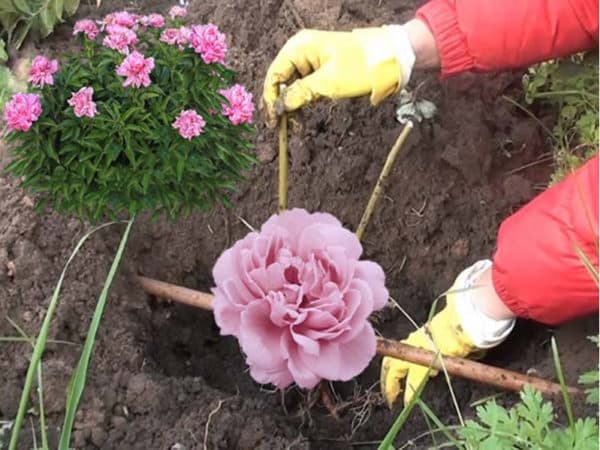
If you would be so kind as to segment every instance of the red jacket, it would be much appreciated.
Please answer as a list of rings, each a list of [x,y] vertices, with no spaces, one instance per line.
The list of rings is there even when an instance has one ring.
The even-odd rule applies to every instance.
[[[564,181],[547,190],[503,222],[499,230],[492,274],[495,289],[502,300],[516,315],[550,324],[555,324],[598,310],[598,286],[584,265],[581,254],[585,255],[598,271],[598,155]],[[467,70],[488,71],[528,66],[533,63],[598,47],[598,0],[432,0],[418,11],[417,17],[426,23],[434,35],[441,59],[442,75],[446,76]]]

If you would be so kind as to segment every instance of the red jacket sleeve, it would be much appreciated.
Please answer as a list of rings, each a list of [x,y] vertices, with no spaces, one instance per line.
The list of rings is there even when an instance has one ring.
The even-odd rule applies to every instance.
[[[489,71],[522,67],[538,62],[594,48],[598,45],[598,0],[432,0],[418,10],[417,17],[426,23],[434,35],[440,56],[443,76],[469,70]]]
[[[549,324],[557,324],[579,316],[598,311],[599,304],[598,286],[586,268],[576,249],[584,253],[598,271],[598,168],[599,160],[597,155],[562,182],[545,191],[502,223],[498,234],[497,247],[493,262],[492,275],[495,290],[506,305],[518,316]]]

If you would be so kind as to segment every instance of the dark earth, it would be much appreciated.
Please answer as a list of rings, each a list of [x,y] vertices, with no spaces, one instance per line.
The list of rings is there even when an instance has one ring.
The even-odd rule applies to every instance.
[[[339,403],[346,405],[337,421],[318,404],[310,408],[312,394],[292,388],[283,394],[252,382],[235,339],[221,337],[210,313],[152,299],[138,288],[133,275],[141,274],[205,291],[211,287],[211,269],[219,254],[248,232],[241,219],[258,228],[276,209],[276,135],[262,125],[257,114],[256,154],[260,160],[234,198],[235,209],[220,208],[171,223],[161,219],[152,225],[147,217],[138,219],[98,334],[87,384],[75,425],[72,446],[78,449],[316,449],[375,448],[397,416],[382,405],[378,383],[379,357],[354,382],[333,384]],[[521,167],[544,157],[550,149],[537,124],[501,97],[520,98],[522,72],[485,75],[469,74],[441,82],[434,74],[415,74],[413,86],[420,86],[418,95],[438,105],[438,116],[416,128],[391,175],[384,200],[380,204],[365,235],[365,257],[379,262],[385,268],[390,293],[417,323],[425,322],[433,301],[465,266],[493,254],[497,229],[502,220],[546,187],[552,168],[547,160],[526,168]],[[332,213],[351,229],[355,228],[388,152],[402,127],[393,117],[397,103],[391,98],[375,109],[364,99],[334,103],[324,102],[293,115],[289,205]],[[311,0],[198,0],[189,5],[191,23],[215,22],[229,37],[229,62],[258,100],[267,66],[286,40],[302,27],[343,30],[409,20],[420,2],[406,1]],[[0,182],[0,337],[19,336],[10,320],[35,337],[60,272],[75,245],[92,225],[53,213],[35,214],[26,193],[16,187],[17,181],[3,175]],[[43,360],[45,405],[53,446],[62,420],[66,387],[80,351],[97,298],[124,228],[114,225],[92,236],[68,271],[50,338],[69,342],[49,344]],[[546,377],[555,375],[548,341],[556,335],[569,383],[576,383],[577,375],[597,364],[597,349],[585,338],[598,332],[597,319],[591,318],[553,329],[521,320],[507,343],[489,353],[484,362]],[[28,343],[0,343],[0,421],[10,421],[15,415],[31,349]],[[166,13],[171,4],[162,0],[131,2],[103,0],[99,9],[85,1],[76,18],[97,17],[118,9]],[[457,416],[442,376],[428,384],[424,399],[445,424],[457,424]],[[472,418],[474,411],[470,404],[495,393],[493,389],[457,379],[452,382],[462,414]],[[390,307],[374,319],[377,330],[386,337],[403,338],[413,327],[399,311]],[[41,44],[28,43],[22,52],[57,54],[73,45],[71,37],[72,18]],[[416,409],[396,440],[397,448],[428,448],[429,439],[410,441],[429,429]],[[25,421],[21,448],[32,448],[32,424],[38,429],[37,395],[32,395],[31,421]],[[538,108],[533,111],[550,127],[555,113]],[[518,397],[506,393],[498,401],[510,403]],[[9,160],[4,148],[2,166]]]

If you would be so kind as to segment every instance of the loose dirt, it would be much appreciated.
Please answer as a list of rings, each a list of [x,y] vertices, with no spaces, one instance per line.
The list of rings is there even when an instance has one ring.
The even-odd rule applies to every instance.
[[[260,160],[234,198],[235,209],[218,208],[210,214],[196,214],[175,223],[138,219],[119,275],[109,301],[96,344],[87,385],[76,422],[72,446],[79,449],[290,449],[373,448],[396,418],[382,404],[378,391],[378,358],[355,382],[334,384],[340,403],[351,402],[337,421],[320,407],[308,408],[310,394],[293,388],[282,394],[254,384],[248,373],[235,339],[221,337],[209,313],[151,299],[137,288],[132,276],[138,273],[199,289],[211,288],[211,268],[220,253],[248,232],[242,219],[256,228],[276,210],[276,136],[257,120],[256,154]],[[433,75],[416,74],[414,82],[422,96],[438,105],[437,118],[417,126],[391,175],[386,192],[365,235],[365,256],[384,266],[391,295],[419,324],[426,320],[434,298],[449,287],[459,271],[476,260],[492,256],[498,224],[545,186],[552,168],[541,165],[511,173],[549,150],[537,125],[500,97],[504,95],[519,98],[520,72],[487,75],[464,75],[442,83]],[[394,119],[395,103],[392,99],[373,109],[363,100],[324,102],[293,115],[289,205],[333,213],[349,228],[355,228],[388,151],[402,128]],[[191,21],[216,23],[230,38],[229,62],[258,100],[267,65],[289,36],[302,27],[341,29],[401,22],[411,17],[419,2],[336,0],[265,0],[260,2],[203,0],[190,5]],[[34,214],[29,199],[10,177],[1,177],[0,192],[0,336],[17,336],[9,318],[31,335],[36,335],[58,276],[74,245],[90,225],[49,212]],[[49,344],[44,359],[44,395],[53,440],[62,421],[66,386],[79,354],[94,306],[123,229],[117,224],[94,235],[77,256],[67,276],[50,337],[71,343]],[[557,330],[521,321],[507,342],[487,355],[487,363],[553,377],[548,338],[556,333],[570,383],[597,361],[597,350],[584,337],[598,333],[598,322],[591,318]],[[29,344],[0,343],[0,420],[10,420],[15,414],[30,353]],[[428,385],[424,399],[446,424],[458,421],[445,382],[439,377]],[[130,2],[103,0],[100,10],[84,4],[77,17],[100,16],[119,8],[166,13],[171,4],[163,1]],[[385,337],[401,338],[411,331],[411,325],[399,311],[390,308],[377,316],[376,327]],[[473,415],[469,404],[493,393],[490,389],[460,380],[452,381],[463,414]],[[58,53],[71,46],[71,20],[33,52]],[[414,412],[396,441],[404,443],[428,429],[421,415]],[[32,448],[31,431],[27,421],[22,448]],[[552,112],[536,111],[551,126]],[[417,441],[409,448],[425,448],[427,441]],[[500,401],[513,401],[515,397],[507,394]],[[33,424],[38,422],[34,405]]]

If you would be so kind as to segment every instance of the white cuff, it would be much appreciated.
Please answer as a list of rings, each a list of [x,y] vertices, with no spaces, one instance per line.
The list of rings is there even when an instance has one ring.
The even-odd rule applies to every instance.
[[[400,89],[404,88],[408,83],[411,75],[412,69],[415,63],[416,56],[405,29],[403,25],[387,25],[382,27],[391,35],[391,41],[394,46],[397,60],[401,69],[401,78],[402,82]]]
[[[499,320],[492,319],[482,312],[476,305],[473,300],[478,294],[478,288],[475,284],[481,274],[493,264],[490,260],[483,260],[476,263],[462,272],[458,277],[452,289],[458,291],[455,295],[456,300],[455,304],[460,321],[463,328],[475,346],[482,349],[490,348],[498,345],[505,340],[512,330],[516,321],[515,319]]]

